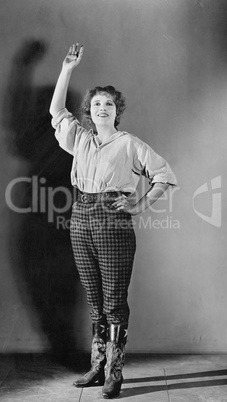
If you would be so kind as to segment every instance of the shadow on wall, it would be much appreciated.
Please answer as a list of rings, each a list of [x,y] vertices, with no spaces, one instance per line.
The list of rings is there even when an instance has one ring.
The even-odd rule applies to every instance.
[[[73,197],[70,179],[70,173],[72,157],[60,148],[54,136],[49,108],[54,89],[52,86],[36,87],[32,84],[35,68],[47,51],[47,44],[41,41],[31,40],[23,44],[14,58],[12,68],[9,74],[4,114],[8,135],[7,139],[8,150],[26,166],[26,176],[28,181],[23,180],[15,185],[12,195],[15,199],[14,203],[21,208],[32,208],[31,212],[22,214],[11,210],[10,241],[10,257],[21,298],[28,311],[31,322],[36,326],[36,330],[44,332],[51,346],[52,355],[69,363],[74,360],[75,354],[78,355],[75,336],[75,308],[77,300],[78,276],[73,260],[68,227],[57,226],[57,220],[59,216],[64,222],[69,222],[71,214],[71,204],[64,213],[55,213],[52,220],[51,199],[47,192],[50,188],[55,208],[63,209],[69,196]],[[79,107],[80,95],[73,93],[68,93],[67,105],[72,111]],[[53,197],[53,189],[64,185],[65,192],[57,191]],[[34,317],[38,317],[38,330],[35,322]]]

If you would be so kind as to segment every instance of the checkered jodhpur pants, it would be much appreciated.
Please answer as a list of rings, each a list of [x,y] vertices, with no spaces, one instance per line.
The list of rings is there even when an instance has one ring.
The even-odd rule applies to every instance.
[[[75,263],[79,273],[81,283],[86,292],[89,307],[92,320],[96,321],[106,317],[108,323],[118,324],[124,322],[128,322],[129,316],[129,308],[127,300],[128,296],[128,289],[130,282],[136,245],[135,233],[133,228],[131,215],[128,212],[112,210],[110,205],[106,202],[89,203],[85,204],[78,200],[73,206],[70,227],[70,234]]]

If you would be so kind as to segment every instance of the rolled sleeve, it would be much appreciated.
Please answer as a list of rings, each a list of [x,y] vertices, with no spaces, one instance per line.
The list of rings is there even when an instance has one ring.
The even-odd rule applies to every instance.
[[[159,183],[167,183],[174,186],[177,185],[177,181],[176,177],[167,161],[165,159],[158,155],[160,159],[159,162],[161,166],[160,168],[155,171],[153,171],[153,176],[150,181],[150,184]]]
[[[137,172],[143,175],[149,179],[152,186],[155,183],[167,183],[173,186],[177,185],[177,181],[176,177],[167,161],[162,157],[155,152],[149,145],[139,140],[136,147],[136,156],[134,164]]]
[[[58,142],[60,147],[69,153],[75,156],[75,151],[81,138],[86,131],[80,124],[73,114],[69,112],[66,108],[62,109],[52,118],[51,123],[55,131],[55,136]]]
[[[67,119],[73,118],[72,112],[71,114],[66,108],[62,108],[64,109],[59,110],[57,114],[52,118],[51,123],[52,127],[56,130],[58,126],[62,121],[65,118],[69,118]]]

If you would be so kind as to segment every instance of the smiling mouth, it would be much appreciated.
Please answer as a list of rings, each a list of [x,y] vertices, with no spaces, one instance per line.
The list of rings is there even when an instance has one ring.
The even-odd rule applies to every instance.
[[[99,114],[98,117],[108,117],[108,114]]]

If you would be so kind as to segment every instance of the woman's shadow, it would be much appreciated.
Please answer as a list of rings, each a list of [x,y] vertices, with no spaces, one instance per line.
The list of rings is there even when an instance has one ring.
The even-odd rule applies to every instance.
[[[44,41],[30,40],[25,42],[14,57],[6,89],[4,112],[4,124],[7,134],[6,138],[8,153],[14,158],[19,161],[18,166],[24,166],[17,171],[17,180],[10,193],[10,231],[9,252],[11,263],[22,302],[26,307],[30,320],[36,331],[44,332],[51,348],[52,356],[58,357],[66,363],[75,363],[75,355],[78,362],[78,352],[76,344],[75,312],[78,288],[78,277],[73,259],[69,235],[69,224],[71,213],[71,204],[65,208],[66,203],[74,198],[70,181],[70,173],[72,157],[60,148],[54,136],[54,131],[50,123],[49,107],[54,90],[54,86],[34,86],[33,81],[35,69],[47,51],[47,45]],[[69,93],[67,99],[67,106],[75,112],[80,102],[80,96],[76,93]],[[55,191],[60,185],[65,191]],[[16,204],[16,209],[11,207]]]
[[[168,393],[172,390],[188,389],[209,387],[226,386],[227,382],[226,375],[227,377],[227,370],[222,369],[220,370],[204,371],[188,373],[184,374],[178,374],[158,376],[135,378],[129,379],[125,379],[123,389],[121,393],[120,398],[129,398],[137,395],[138,396],[160,392]],[[144,385],[144,383],[149,383],[149,385]],[[139,386],[135,386],[135,384],[140,384]]]

